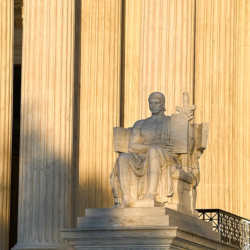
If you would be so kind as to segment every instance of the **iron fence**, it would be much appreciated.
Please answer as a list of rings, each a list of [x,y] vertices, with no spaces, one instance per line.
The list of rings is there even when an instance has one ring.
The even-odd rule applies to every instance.
[[[220,233],[220,241],[223,243],[239,248],[239,249],[250,250],[250,220],[246,219],[220,209],[197,209],[200,219],[205,220],[203,221],[211,222],[214,230]]]

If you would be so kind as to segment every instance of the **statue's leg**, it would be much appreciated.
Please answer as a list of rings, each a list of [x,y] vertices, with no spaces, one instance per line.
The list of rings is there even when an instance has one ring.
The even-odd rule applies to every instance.
[[[169,197],[173,196],[173,184],[172,173],[176,170],[176,166],[174,164],[170,164],[168,167],[167,171],[168,173],[167,177],[168,181],[167,194],[168,198]]]
[[[117,173],[120,184],[120,187],[122,195],[122,200],[123,206],[129,206],[130,200],[131,202],[130,187],[131,185],[130,174],[129,158],[128,154],[124,153],[121,153],[117,161]]]
[[[121,202],[119,201],[121,200],[120,193],[120,188],[119,181],[117,175],[117,162],[110,176],[110,182],[112,190],[113,197],[114,199],[114,203],[115,207],[120,205]]]
[[[194,211],[196,207],[196,203],[197,195],[196,187],[193,187],[192,190],[192,211]]]
[[[148,152],[149,161],[148,182],[148,187],[147,192],[145,196],[145,199],[154,199],[156,195],[159,182],[159,180],[161,172],[161,159],[157,148],[155,147],[151,147]]]

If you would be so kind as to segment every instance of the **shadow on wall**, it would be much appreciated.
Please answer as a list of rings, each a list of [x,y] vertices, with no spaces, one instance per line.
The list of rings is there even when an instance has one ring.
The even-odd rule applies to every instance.
[[[75,185],[74,174],[75,168],[73,167],[71,153],[64,150],[64,146],[55,143],[56,139],[50,131],[46,134],[34,129],[23,134],[21,139],[23,142],[20,157],[20,175],[19,198],[19,219],[18,217],[20,238],[25,241],[36,240],[41,241],[46,239],[49,243],[55,243],[59,238],[59,228],[74,226],[74,189]]]
[[[65,150],[65,146],[60,144],[53,143],[56,139],[52,133],[42,133],[33,129],[23,135],[23,148],[20,157],[20,181],[19,204],[21,208],[19,216],[19,230],[21,237],[24,241],[36,240],[40,241],[44,240],[48,243],[55,243],[60,239],[59,230],[63,228],[71,228],[75,226],[76,219],[75,210],[75,205],[77,193],[77,181],[75,178],[77,169],[74,165],[74,159],[71,158],[70,151]],[[107,199],[108,190],[100,189],[96,190],[97,184],[95,176],[92,177],[88,183],[88,191],[95,190],[96,196],[102,197],[102,199]],[[89,195],[85,197],[80,197],[80,199],[86,199]]]

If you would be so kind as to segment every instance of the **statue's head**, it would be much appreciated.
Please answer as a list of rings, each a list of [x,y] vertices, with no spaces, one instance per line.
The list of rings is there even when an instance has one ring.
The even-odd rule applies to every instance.
[[[164,112],[166,110],[165,107],[165,96],[160,92],[154,92],[150,94],[148,100],[149,104],[149,108],[152,114],[158,114],[156,113]]]

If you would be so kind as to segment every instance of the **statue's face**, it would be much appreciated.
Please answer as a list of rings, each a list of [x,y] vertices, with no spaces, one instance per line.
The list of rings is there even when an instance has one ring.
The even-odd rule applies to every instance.
[[[149,99],[149,107],[152,114],[156,114],[162,111],[163,111],[163,105],[160,98],[154,97],[153,97]]]

